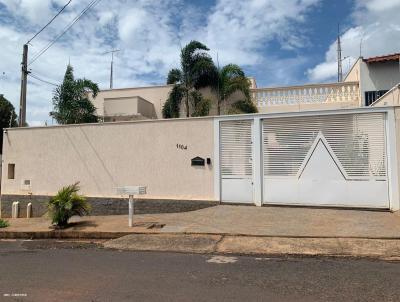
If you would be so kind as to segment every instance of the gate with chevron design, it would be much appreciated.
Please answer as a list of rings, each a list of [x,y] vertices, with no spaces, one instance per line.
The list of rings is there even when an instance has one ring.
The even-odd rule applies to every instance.
[[[385,208],[389,208],[389,196],[387,170],[385,113],[359,113],[357,114],[339,114],[331,115],[264,119],[262,125],[263,169],[263,202],[269,204],[287,204],[316,205]]]
[[[247,203],[285,205],[328,206],[391,209],[391,198],[398,193],[398,187],[390,184],[391,174],[397,179],[397,170],[390,167],[390,159],[397,158],[396,149],[391,147],[396,142],[393,138],[394,126],[388,127],[388,115],[390,111],[393,120],[393,111],[383,110],[342,110],[319,113],[272,114],[256,115],[252,118],[228,117],[218,118],[218,139],[219,165],[220,197],[222,201]]]

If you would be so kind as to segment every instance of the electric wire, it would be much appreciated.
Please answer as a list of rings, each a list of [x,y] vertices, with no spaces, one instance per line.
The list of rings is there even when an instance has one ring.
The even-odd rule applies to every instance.
[[[71,28],[74,24],[78,22],[83,15],[93,7],[98,4],[101,0],[92,0],[73,20],[69,23],[57,37],[50,42],[32,58],[28,65],[30,65],[34,62],[41,56],[51,47]]]
[[[47,84],[50,85],[55,86],[59,86],[59,85],[48,81],[41,78],[34,74],[30,73],[29,76],[37,80]]]
[[[28,44],[35,38],[48,26],[58,17],[71,2],[73,0],[69,0],[61,9],[45,26],[39,31],[30,39],[28,41],[26,44]]]

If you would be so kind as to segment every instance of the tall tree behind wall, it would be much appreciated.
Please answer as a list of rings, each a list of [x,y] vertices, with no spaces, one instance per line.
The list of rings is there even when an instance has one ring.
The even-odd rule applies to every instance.
[[[60,124],[93,123],[99,121],[95,113],[96,109],[88,98],[88,94],[91,93],[93,97],[96,97],[99,91],[98,85],[90,80],[84,79],[74,79],[73,70],[72,66],[68,64],[64,78],[63,83],[54,90],[53,101],[54,110],[49,114]]]
[[[0,154],[2,154],[3,144],[3,130],[6,128],[16,127],[18,126],[17,119],[17,115],[16,115],[14,106],[2,95],[0,95],[0,124],[1,128],[0,141],[1,139],[0,148]]]

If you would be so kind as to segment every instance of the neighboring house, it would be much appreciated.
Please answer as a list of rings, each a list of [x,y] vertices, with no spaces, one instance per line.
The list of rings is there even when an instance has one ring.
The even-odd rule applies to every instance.
[[[260,113],[287,112],[332,109],[357,108],[374,105],[387,92],[400,83],[400,53],[369,58],[360,57],[353,65],[342,83],[328,83],[266,88],[257,88],[255,78],[250,78],[252,99],[257,106]],[[165,85],[157,86],[106,90],[101,91],[93,101],[97,109],[97,114],[106,122],[146,119],[162,119],[162,108],[173,85]],[[217,115],[215,96],[210,89],[201,89],[202,94],[213,102],[210,115]],[[243,97],[240,93],[235,93],[228,102],[233,102]],[[186,116],[182,110],[182,117]],[[227,104],[222,104],[223,108]]]
[[[351,108],[356,108],[370,106],[381,98],[388,91],[400,83],[400,53],[369,58],[360,57],[353,65],[343,82],[337,83],[309,84],[310,85],[293,86],[270,88],[258,88],[252,90],[253,100],[255,101],[260,112],[277,112],[300,111],[332,109]]]
[[[111,122],[148,119],[162,119],[162,109],[168,97],[173,85],[161,85],[159,86],[137,87],[132,88],[112,89],[108,89],[100,91],[96,98],[89,97],[97,109],[97,115],[105,122]],[[216,97],[210,88],[204,88],[200,90],[204,97],[211,100],[211,104],[210,115],[217,115]],[[241,99],[244,97],[239,91],[231,96],[228,102],[233,102]],[[249,78],[252,89],[256,88],[256,83],[254,78]],[[182,104],[181,109],[181,116],[185,117],[184,107]],[[222,104],[222,109],[228,104]]]
[[[102,118],[106,122],[110,122],[131,120],[152,119],[162,119],[162,108],[173,85],[166,85],[162,86],[141,87],[131,88],[101,90],[95,99],[90,98],[97,109],[97,115]]]

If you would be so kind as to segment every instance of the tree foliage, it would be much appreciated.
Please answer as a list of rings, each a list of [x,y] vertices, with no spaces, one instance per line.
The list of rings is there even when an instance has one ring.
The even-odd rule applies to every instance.
[[[208,99],[204,98],[200,92],[196,90],[195,90],[191,92],[191,98],[193,111],[191,115],[191,116],[195,117],[206,116],[208,115],[211,107],[211,101]]]
[[[240,100],[233,103],[230,107],[228,111],[228,114],[236,114],[253,113],[257,113],[258,111],[257,107],[256,106],[252,101],[248,99],[243,99],[245,100]]]
[[[250,95],[250,82],[246,76],[244,72],[238,65],[234,64],[228,64],[218,71],[218,80],[214,83],[213,88],[217,95],[217,103],[218,115],[222,114],[221,113],[221,106],[235,93],[239,91],[244,95],[244,99],[236,102],[230,105],[227,113],[231,114],[240,113],[254,113],[258,111],[256,107],[251,100]]]
[[[88,214],[90,210],[90,206],[84,197],[78,194],[80,188],[79,183],[75,183],[75,184],[64,187],[58,191],[56,195],[49,200],[47,206],[49,215],[52,220],[52,224],[54,224],[59,227],[63,227],[67,226],[69,219],[73,216],[83,216]]]
[[[3,129],[7,128],[16,127],[18,126],[17,120],[17,116],[15,112],[15,109],[11,102],[10,102],[2,95],[0,95],[0,125],[1,129],[0,138],[0,154],[2,154],[3,140]]]
[[[0,218],[0,228],[5,228],[9,226],[9,222]]]
[[[210,87],[216,96],[218,115],[221,115],[221,105],[227,105],[226,113],[232,114],[241,113],[252,113],[257,112],[257,108],[251,100],[250,93],[250,82],[241,68],[235,64],[229,64],[220,69],[217,68],[208,53],[209,49],[203,44],[197,41],[192,41],[181,50],[181,66],[179,70],[175,68],[170,70],[167,77],[167,84],[172,84],[175,86],[171,91],[163,109],[163,114],[164,118],[175,118],[180,116],[181,103],[184,105],[186,116],[201,116],[208,115],[211,107],[211,101],[205,99],[198,90],[205,87]],[[235,102],[227,104],[228,100],[237,92],[241,92],[243,99]]]
[[[167,78],[167,84],[174,84],[174,87],[171,91],[168,99],[164,105],[163,112],[164,118],[179,117],[181,104],[184,103],[185,112],[187,117],[194,116],[208,115],[210,105],[206,105],[209,101],[202,100],[203,96],[199,94],[197,90],[204,87],[210,86],[215,79],[216,69],[212,59],[207,52],[209,49],[203,44],[197,41],[192,41],[184,47],[181,52],[181,69],[171,69]]]
[[[169,94],[169,96],[163,107],[162,111],[164,119],[165,118],[179,118],[180,114],[180,107],[183,97],[184,99],[185,92],[184,88],[180,85],[174,85]]]
[[[182,73],[180,69],[178,69],[174,68],[169,71],[167,78],[167,84],[176,84],[180,82],[182,78]]]
[[[54,90],[53,101],[54,111],[50,112],[50,115],[60,124],[94,123],[98,121],[97,117],[95,114],[96,109],[88,98],[88,94],[91,93],[92,97],[96,97],[99,91],[98,85],[90,80],[84,79],[74,79],[73,70],[72,66],[68,64],[64,78],[63,83]]]

